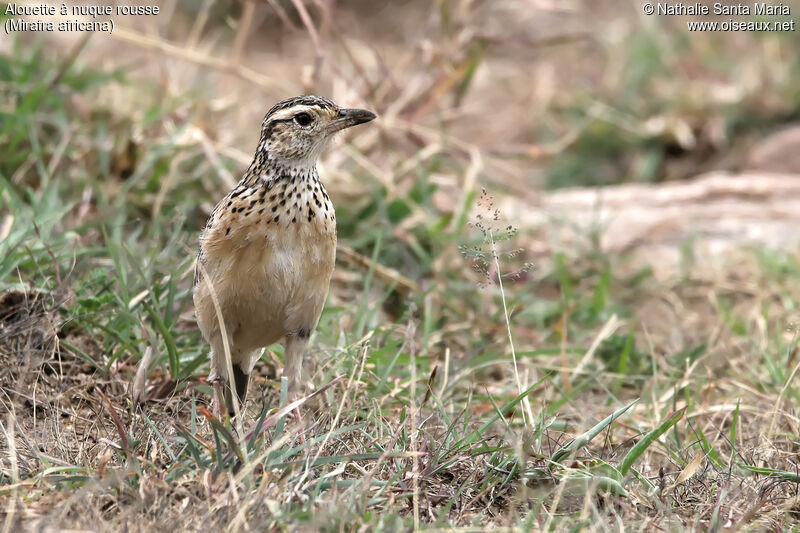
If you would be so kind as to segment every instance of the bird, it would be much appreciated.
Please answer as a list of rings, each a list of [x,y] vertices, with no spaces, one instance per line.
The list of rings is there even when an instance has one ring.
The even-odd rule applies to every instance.
[[[303,360],[310,336],[317,326],[328,292],[335,261],[337,237],[334,206],[319,176],[316,163],[322,151],[337,132],[376,119],[375,113],[362,109],[340,107],[328,98],[314,95],[301,95],[280,101],[267,112],[261,126],[259,142],[252,161],[240,181],[214,208],[200,236],[193,283],[193,299],[198,326],[210,349],[209,382],[220,383],[229,415],[235,416],[233,397],[235,391],[239,406],[244,404],[251,372],[264,347],[284,340],[284,371],[292,398],[300,392]]]

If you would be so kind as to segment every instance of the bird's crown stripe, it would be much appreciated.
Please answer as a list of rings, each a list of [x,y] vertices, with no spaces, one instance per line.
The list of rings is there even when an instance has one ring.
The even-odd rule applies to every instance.
[[[297,106],[312,106],[322,108],[336,108],[335,104],[330,100],[326,98],[312,95],[305,95],[297,97],[291,98],[282,101],[273,106],[268,113],[267,117],[281,110]]]

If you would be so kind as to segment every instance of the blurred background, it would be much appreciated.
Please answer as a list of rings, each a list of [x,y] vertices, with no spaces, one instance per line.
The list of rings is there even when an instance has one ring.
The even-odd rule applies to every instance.
[[[381,124],[325,155],[327,178],[343,209],[358,213],[381,197],[396,210],[416,210],[403,203],[423,172],[431,185],[430,206],[439,214],[453,215],[466,196],[481,185],[516,199],[521,210],[534,205],[551,214],[545,191],[564,187],[684,181],[710,171],[798,172],[797,139],[797,32],[690,32],[686,26],[691,17],[645,16],[639,3],[527,0],[483,1],[288,1],[163,2],[158,16],[116,17],[112,36],[76,32],[18,33],[3,39],[4,78],[13,81],[22,69],[31,79],[53,77],[33,104],[47,106],[48,121],[62,128],[100,124],[105,132],[104,147],[85,147],[91,157],[78,158],[71,171],[94,175],[92,188],[124,182],[129,190],[144,180],[159,185],[158,208],[172,214],[177,205],[194,206],[194,215],[203,218],[218,195],[235,182],[251,158],[265,110],[285,96],[308,92],[324,94],[345,105],[366,105],[381,114]],[[29,117],[15,113],[19,95],[7,84],[8,138],[24,142]],[[3,172],[19,183],[37,179],[16,153],[4,158]],[[70,91],[69,75],[82,73],[81,90]],[[56,150],[58,139],[42,137],[42,150]],[[566,215],[589,208],[582,204],[570,207]],[[763,17],[774,22],[792,17]],[[608,237],[617,246],[615,228]],[[509,206],[508,217],[520,216]],[[528,226],[542,222],[534,215]]]
[[[688,406],[696,425],[678,432],[641,467],[646,476],[682,469],[699,427],[742,428],[738,440],[787,471],[797,417],[759,419],[781,411],[795,369],[794,331],[800,299],[797,249],[800,239],[800,36],[799,32],[690,32],[686,21],[731,18],[645,16],[641,2],[521,0],[164,0],[157,16],[115,17],[113,33],[21,32],[0,35],[0,345],[3,404],[20,418],[18,433],[76,468],[105,468],[103,439],[117,439],[118,427],[94,391],[101,388],[118,411],[134,413],[127,399],[134,373],[148,347],[155,353],[142,394],[163,417],[187,416],[187,403],[207,394],[207,349],[196,330],[190,294],[197,237],[213,207],[238,180],[251,161],[265,112],[280,99],[303,93],[323,94],[341,105],[375,110],[379,119],[336,140],[321,157],[320,172],[337,209],[340,248],[329,300],[314,341],[319,364],[309,377],[314,388],[360,367],[365,395],[347,408],[391,418],[431,390],[450,414],[470,404],[476,421],[495,412],[494,398],[511,398],[548,375],[519,409],[552,424],[553,435],[575,435],[631,397],[650,398],[609,443],[629,442],[676,408]],[[493,509],[498,524],[512,524],[507,480],[497,483],[499,499],[471,499],[447,506],[454,523],[488,522],[451,513]],[[46,478],[42,458],[3,464],[0,479]],[[277,346],[257,369],[262,405],[278,399],[269,369],[283,357]],[[79,414],[74,426],[36,422],[44,408]],[[544,439],[541,425],[532,449],[546,457],[564,438]],[[748,481],[734,498],[752,502],[763,486]],[[730,417],[745,390],[741,411],[753,417],[747,428]],[[508,426],[505,462],[521,448]],[[41,507],[70,510],[78,526],[80,501]],[[162,469],[174,462],[163,450],[151,452]],[[735,17],[740,20],[792,21],[791,16]],[[375,429],[385,442],[395,428]],[[678,514],[697,511],[678,500]],[[603,447],[586,452],[611,460]],[[99,506],[85,515],[108,518]],[[779,435],[764,444],[765,427]]]

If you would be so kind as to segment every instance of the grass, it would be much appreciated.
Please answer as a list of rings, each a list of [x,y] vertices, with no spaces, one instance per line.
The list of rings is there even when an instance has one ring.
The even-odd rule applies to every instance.
[[[214,200],[244,164],[197,131],[199,122],[229,119],[201,94],[169,94],[124,68],[107,72],[80,61],[87,43],[79,42],[62,57],[16,42],[14,53],[0,58],[4,107],[0,116],[0,403],[0,500],[4,532],[47,525],[100,530],[379,530],[504,528],[510,530],[799,530],[797,389],[792,385],[800,367],[795,324],[799,298],[797,256],[744,249],[719,271],[689,262],[675,278],[657,279],[648,267],[604,252],[590,234],[583,249],[562,251],[532,266],[517,243],[525,237],[475,184],[489,181],[487,169],[448,144],[431,151],[387,134],[386,147],[353,141],[339,147],[354,157],[326,166],[358,177],[363,191],[356,199],[332,187],[342,248],[329,300],[312,343],[302,423],[291,417],[285,382],[273,373],[283,356],[280,346],[270,347],[261,359],[242,428],[210,413],[207,351],[194,322],[190,287],[197,235]],[[477,41],[455,78],[431,90],[465,98],[482,55]],[[396,169],[402,180],[387,182],[355,161],[410,149]],[[597,161],[581,151],[582,143],[603,150],[589,127],[566,157],[589,169]],[[136,372],[146,353],[151,353],[139,406],[131,400]],[[473,176],[472,186],[453,192],[444,176]],[[110,92],[125,94],[136,105],[116,107],[102,97]],[[650,145],[632,143],[624,151],[645,155]],[[430,105],[427,92],[415,99],[416,113]],[[633,93],[646,76],[630,72]],[[454,34],[459,22],[443,16]],[[654,53],[649,42],[638,53]]]

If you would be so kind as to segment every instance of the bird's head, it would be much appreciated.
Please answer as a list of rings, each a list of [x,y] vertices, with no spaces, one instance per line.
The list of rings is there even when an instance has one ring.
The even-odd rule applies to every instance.
[[[311,94],[286,99],[276,104],[267,114],[262,125],[259,151],[264,152],[269,159],[292,166],[309,166],[314,164],[321,152],[335,133],[347,128],[373,120],[377,116],[368,110],[341,108],[329,99]]]

